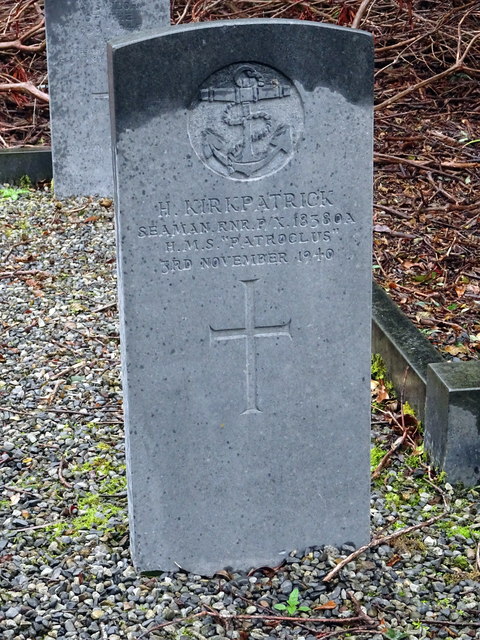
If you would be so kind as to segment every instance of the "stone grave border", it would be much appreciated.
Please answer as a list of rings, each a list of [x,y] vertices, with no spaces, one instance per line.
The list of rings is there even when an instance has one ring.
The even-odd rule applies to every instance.
[[[440,373],[445,370],[439,364],[447,362],[433,346],[425,336],[420,332],[380,286],[373,283],[372,339],[372,353],[380,353],[386,366],[388,376],[398,393],[403,395],[405,400],[413,407],[422,421],[428,420],[428,414],[425,410],[430,394],[430,384],[435,378],[447,385],[446,391],[450,396],[454,391],[450,387],[447,375]],[[479,382],[475,390],[480,394],[480,361],[449,362],[451,370],[468,367],[473,374],[478,368]],[[472,386],[458,388],[454,389],[455,394],[472,393]]]
[[[381,287],[373,283],[372,331],[372,353],[380,353],[386,366],[388,376],[400,397],[414,408],[425,429],[425,447],[435,466],[445,470],[451,482],[462,482],[469,486],[479,484],[480,474],[478,454],[480,450],[480,361],[447,361],[440,354],[404,314]]]
[[[41,148],[37,149],[25,148],[15,148],[15,149],[4,151],[0,151],[0,184],[9,183],[17,184],[20,179],[24,176],[28,176],[33,184],[42,181],[48,181],[52,179],[52,154],[50,148]]]
[[[397,391],[416,411],[428,433],[430,414],[428,407],[441,403],[444,408],[442,412],[440,429],[443,434],[453,434],[457,427],[453,423],[455,412],[450,411],[451,404],[468,407],[472,397],[477,398],[480,405],[480,361],[458,362],[450,362],[447,372],[442,364],[447,362],[389,297],[383,289],[374,283],[373,290],[372,333],[372,353],[380,353],[385,363],[388,375]],[[50,148],[36,150],[20,149],[0,152],[0,183],[17,183],[22,176],[28,176],[33,183],[52,179],[52,158]],[[467,377],[479,380],[474,385],[462,388],[454,384],[453,380],[460,369],[467,372]],[[480,414],[475,419],[480,423]]]

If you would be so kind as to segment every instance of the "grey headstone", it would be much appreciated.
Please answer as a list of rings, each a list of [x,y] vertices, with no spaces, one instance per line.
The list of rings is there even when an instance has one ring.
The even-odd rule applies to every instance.
[[[427,394],[425,416],[425,447],[435,465],[446,472],[448,480],[453,483],[461,482],[467,486],[476,486],[480,484],[480,362],[449,362],[430,364],[427,377]]]
[[[121,320],[131,535],[134,562],[141,571],[171,570],[179,566],[206,575],[228,565],[240,568],[277,563],[291,550],[315,544],[365,543],[369,538],[369,486],[372,152],[372,40],[368,33],[290,20],[249,20],[180,27],[115,43],[110,50]]]
[[[55,194],[59,197],[75,195],[112,195],[113,191],[107,73],[106,46],[108,40],[138,31],[168,25],[170,21],[170,0],[45,0],[48,66],[51,119],[54,185]]]

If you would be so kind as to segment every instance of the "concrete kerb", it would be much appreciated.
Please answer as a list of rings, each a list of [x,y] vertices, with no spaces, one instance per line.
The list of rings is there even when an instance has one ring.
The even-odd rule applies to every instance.
[[[399,309],[382,288],[374,283],[373,290],[372,333],[372,352],[380,354],[383,359],[390,379],[393,383],[398,393],[415,409],[420,420],[424,421],[427,383],[427,369],[429,364],[445,361],[428,340]]]
[[[388,375],[400,395],[413,407],[424,424],[426,449],[435,465],[445,471],[452,482],[462,482],[468,486],[480,485],[480,361],[447,362],[443,358],[380,287],[374,283],[373,290],[372,331],[372,353],[380,353],[385,363]]]
[[[34,149],[17,148],[0,152],[0,184],[5,183],[16,184],[24,176],[28,176],[33,184],[43,180],[48,181],[52,179],[52,157],[50,148]]]

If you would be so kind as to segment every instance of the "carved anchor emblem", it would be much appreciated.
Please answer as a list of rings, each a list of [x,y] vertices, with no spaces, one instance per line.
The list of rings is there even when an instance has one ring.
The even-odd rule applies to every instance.
[[[262,74],[251,65],[245,64],[236,69],[233,78],[235,86],[229,87],[210,87],[200,90],[200,100],[204,101],[228,103],[223,113],[222,122],[229,127],[241,127],[241,133],[233,145],[228,143],[222,135],[209,128],[203,130],[203,152],[206,160],[214,156],[227,170],[230,175],[236,173],[249,177],[261,171],[279,154],[290,154],[292,147],[292,138],[290,126],[285,124],[278,124],[273,131],[272,115],[265,110],[254,110],[253,105],[260,101],[280,99],[290,96],[292,88],[274,77],[266,82]]]

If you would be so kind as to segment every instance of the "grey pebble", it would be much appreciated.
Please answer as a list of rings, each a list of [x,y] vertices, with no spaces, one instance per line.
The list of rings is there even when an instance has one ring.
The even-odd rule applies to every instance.
[[[16,607],[9,607],[5,613],[6,618],[9,619],[13,619],[17,617],[20,613],[20,609]]]

